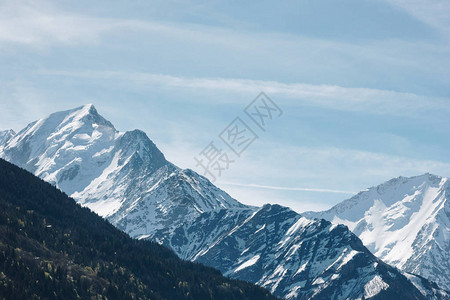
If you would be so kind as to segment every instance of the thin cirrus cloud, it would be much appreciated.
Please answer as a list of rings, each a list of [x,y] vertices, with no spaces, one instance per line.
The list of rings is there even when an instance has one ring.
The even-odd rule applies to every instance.
[[[312,175],[311,169],[319,182],[329,183],[314,187],[310,184],[301,184],[301,187],[347,191],[359,190],[371,184],[400,175],[409,176],[427,172],[431,172],[439,175],[450,176],[450,163],[428,158],[412,158],[405,155],[399,155],[375,152],[348,148],[328,146],[318,147],[296,145],[279,147],[275,144],[265,143],[261,150],[255,149],[244,159],[239,161],[222,180],[229,182],[243,182],[242,173],[249,178],[263,178],[258,184],[278,186],[298,186],[298,182],[303,182]],[[344,179],[341,175],[343,169],[347,171]],[[334,185],[329,181],[333,179]],[[268,160],[268,156],[274,159]]]
[[[66,45],[73,45],[99,43],[106,34],[122,29],[142,29],[158,31],[168,31],[168,27],[164,27],[160,25],[147,22],[109,18],[101,18],[69,13],[65,11],[58,10],[44,2],[33,3],[27,2],[7,1],[4,5],[0,6],[0,42],[4,43],[41,47],[48,47],[59,44]]]
[[[385,0],[390,4],[398,7],[412,15],[414,17],[423,22],[432,26],[440,31],[445,37],[450,38],[450,2],[446,0],[401,0]]]
[[[297,104],[310,105],[331,109],[347,111],[363,111],[374,113],[401,115],[413,114],[427,110],[446,111],[450,112],[449,99],[441,97],[429,97],[408,93],[377,89],[363,88],[350,88],[332,85],[316,85],[300,83],[284,83],[273,81],[254,80],[230,78],[207,78],[183,77],[160,74],[139,72],[95,71],[90,70],[78,71],[40,70],[38,75],[75,77],[85,79],[108,80],[134,86],[136,88],[149,88],[153,86],[163,86],[171,88],[183,88],[192,90],[193,92],[201,90],[226,91],[237,93],[243,93],[252,95],[263,91],[271,95],[281,96],[290,99],[295,99]],[[293,105],[294,101],[288,101],[286,105]]]
[[[269,67],[274,68],[272,77],[282,82],[288,79],[291,83],[295,78],[284,77],[285,68],[303,68],[298,72],[302,82],[306,80],[315,80],[309,83],[331,83],[339,85],[391,89],[399,88],[403,91],[413,90],[417,93],[422,93],[445,96],[448,69],[444,57],[449,50],[442,45],[420,41],[393,40],[389,39],[371,40],[360,43],[309,38],[300,35],[275,32],[263,33],[209,25],[181,22],[163,22],[152,20],[102,17],[72,13],[49,5],[39,5],[28,2],[7,1],[5,5],[0,5],[0,48],[23,46],[26,51],[57,46],[76,46],[88,44],[104,48],[104,53],[108,53],[112,43],[117,40],[130,38],[123,45],[129,45],[134,49],[147,49],[159,55],[158,49],[164,53],[164,48],[154,47],[153,43],[157,44],[161,41],[170,49],[178,49],[180,45],[188,46],[186,52],[177,53],[185,59],[175,60],[182,63],[174,66],[170,65],[174,58],[164,54],[161,64],[166,64],[164,69],[171,68],[170,73],[186,70],[195,75],[196,65],[187,63],[193,55],[201,53],[205,56],[205,65],[197,70],[208,69],[208,65],[218,66],[218,76],[237,77],[234,73],[220,74],[221,64],[214,59],[208,60],[209,54],[218,52],[231,53],[223,59],[232,64],[244,64],[242,69],[248,71],[244,78],[254,78],[256,73],[251,72],[263,62],[273,62]],[[244,81],[224,81],[206,78],[188,78],[166,77],[156,74],[134,74],[129,74],[136,80],[162,81],[177,86],[176,81],[181,81],[180,86],[197,85],[203,88],[214,87],[223,82],[229,85],[237,85],[242,92]],[[376,91],[377,95],[388,100],[375,102],[380,108],[386,107],[385,112],[390,112],[392,107],[399,103],[397,111],[403,112],[404,102],[412,103],[413,109],[419,106],[418,102],[423,102],[425,107],[432,105],[428,99],[408,95],[406,100],[396,100],[397,94],[386,93],[382,94]],[[316,90],[311,94],[306,86],[292,88],[292,84],[285,86],[272,82],[269,86],[274,92],[292,97],[299,96],[319,96],[322,100],[314,99],[315,103],[322,102],[335,102],[326,99]],[[369,103],[365,98],[372,97],[373,90],[361,89],[356,95],[345,92],[352,100],[346,110]],[[403,78],[414,79],[413,74],[421,74],[425,77],[437,78],[435,85],[428,86],[428,81],[421,81],[416,84],[405,86]],[[343,90],[331,85],[323,85],[319,90],[339,93]],[[134,33],[145,34],[145,39],[132,40]],[[249,56],[248,61],[243,62],[235,57]],[[380,66],[390,66],[390,71],[379,70]],[[376,77],[381,74],[386,75],[393,80]],[[252,86],[247,88],[254,92],[256,84],[252,81]],[[217,47],[210,51],[201,52],[211,46]],[[261,49],[254,60],[255,48]],[[347,69],[347,79],[340,76]],[[362,64],[366,72],[359,72]],[[158,63],[151,67],[158,69]],[[152,72],[162,72],[150,68]],[[111,76],[119,76],[110,72]],[[326,103],[327,107],[334,103]]]
[[[23,45],[46,46],[54,43],[71,44],[75,44],[88,41],[94,41],[98,39],[100,33],[108,29],[108,23],[104,22],[100,22],[96,19],[67,14],[63,12],[51,10],[50,8],[43,9],[38,5],[8,1],[0,7],[0,42]]]
[[[313,39],[293,34],[272,32],[264,34],[243,30],[237,31],[231,28],[201,24],[181,22],[165,22],[149,20],[103,17],[73,13],[65,10],[59,9],[45,1],[30,2],[6,1],[0,8],[0,43],[8,43],[40,47],[61,44],[66,45],[91,44],[105,43],[111,35],[120,35],[121,32],[140,31],[160,36],[171,37],[177,40],[221,45],[227,47],[253,49],[258,45],[269,45],[273,43],[279,43],[308,45],[315,44],[324,49],[338,49],[355,54],[361,51],[361,47],[342,42]],[[390,4],[399,7],[424,23],[431,25],[443,32],[448,31],[448,17],[450,13],[450,6],[438,0],[433,0],[430,6],[421,1],[414,1],[413,5],[406,4],[401,0],[385,0]],[[394,48],[406,48],[408,44],[399,44],[398,40],[383,41],[379,45],[371,43],[370,47],[379,50],[386,48],[386,42]],[[430,47],[426,44],[420,45],[416,42],[408,46],[421,47]]]
[[[318,148],[311,147],[291,148],[287,149],[279,149],[275,157],[289,157],[288,163],[283,159],[270,163],[262,164],[249,157],[249,161],[240,161],[230,173],[225,175],[223,179],[217,181],[218,186],[223,188],[233,196],[247,204],[256,205],[263,203],[277,203],[288,206],[300,213],[309,210],[324,210],[356,193],[351,192],[362,190],[398,176],[414,176],[428,172],[443,176],[450,176],[450,163],[431,160],[423,160],[351,149],[340,149],[332,147]],[[262,182],[270,182],[270,184],[246,184],[249,178]],[[264,178],[259,178],[257,174],[265,174]],[[341,173],[344,167],[346,171],[345,176]],[[241,176],[246,172],[245,177]]]
[[[236,186],[254,188],[265,189],[274,190],[295,191],[313,192],[326,193],[350,194],[355,194],[355,192],[353,191],[337,190],[332,189],[314,188],[295,187],[273,186],[269,185],[251,184],[245,184],[233,182],[222,181],[218,184]]]
[[[250,155],[247,159],[239,162],[224,181],[233,182],[243,182],[237,179],[246,170],[250,178],[256,177],[260,174],[269,174],[266,182],[270,182],[272,173],[281,181],[273,186],[283,186],[281,182],[288,182],[290,186],[296,186],[289,181],[294,178],[310,178],[311,170],[315,170],[314,175],[320,178],[319,182],[326,182],[331,178],[339,184],[330,186],[323,186],[319,189],[328,189],[348,191],[365,188],[374,177],[378,178],[372,183],[400,175],[409,176],[430,172],[445,176],[450,176],[450,163],[429,159],[416,159],[399,155],[379,153],[375,152],[327,146],[323,147],[293,146],[284,146],[281,150],[275,146],[265,146],[264,153],[273,157],[279,158],[272,163],[267,161],[265,156]],[[348,176],[343,179],[339,175],[345,167]],[[350,183],[361,183],[353,188]],[[345,188],[336,188],[336,186],[343,187]]]
[[[191,42],[196,41],[211,44],[219,44],[229,47],[243,48],[249,37],[244,34],[237,34],[233,31],[218,27],[189,23],[179,23],[159,22],[148,20],[118,18],[98,17],[71,13],[63,10],[57,9],[46,2],[39,2],[35,4],[27,2],[6,1],[0,8],[0,43],[39,47],[49,47],[60,44],[70,46],[89,44],[99,44],[103,40],[107,41],[111,34],[119,34],[123,32],[137,31],[151,33]]]
[[[132,13],[132,7],[121,10],[99,3],[94,10],[90,5],[41,0],[9,1],[0,1],[0,50],[7,49],[0,87],[0,127],[20,129],[25,121],[31,121],[54,111],[79,106],[81,102],[94,102],[101,113],[110,109],[113,123],[128,129],[128,116],[132,112],[136,123],[130,123],[151,133],[169,159],[182,167],[194,167],[192,157],[203,144],[198,143],[209,131],[190,136],[206,123],[189,118],[180,122],[176,117],[188,113],[181,108],[169,104],[182,101],[199,107],[201,115],[208,116],[210,107],[196,104],[211,104],[226,117],[227,105],[241,105],[240,99],[253,99],[261,90],[273,97],[284,110],[293,114],[289,124],[303,125],[307,122],[295,122],[296,112],[323,111],[325,116],[362,116],[364,122],[355,123],[355,132],[343,130],[336,135],[346,141],[364,131],[368,138],[359,140],[361,145],[370,140],[362,150],[349,149],[359,144],[343,145],[326,139],[321,127],[306,132],[319,133],[316,137],[303,141],[301,135],[290,140],[298,146],[292,149],[283,144],[279,153],[262,146],[253,150],[222,178],[228,191],[236,191],[239,200],[264,199],[296,199],[309,197],[311,205],[317,205],[323,199],[342,200],[342,194],[361,189],[399,175],[415,175],[426,172],[449,176],[450,165],[429,153],[409,150],[422,135],[437,139],[429,146],[446,149],[446,116],[450,111],[448,88],[448,54],[450,49],[444,39],[434,38],[427,39],[414,34],[414,28],[408,29],[416,39],[381,34],[362,39],[325,38],[302,31],[260,28],[247,24],[240,26],[239,21],[252,22],[246,18],[224,22],[202,22],[201,18],[186,18],[185,8],[191,5],[178,0],[174,6],[176,17],[166,17],[157,4],[151,6],[156,11],[155,15]],[[391,5],[397,7],[446,37],[450,26],[450,6],[446,0],[384,0]],[[398,119],[394,125],[418,121],[418,126],[403,126],[394,132],[407,142],[394,151],[383,134],[373,134],[379,123]],[[134,105],[118,105],[122,98],[133,99]],[[226,18],[234,15],[234,10],[218,10]],[[259,158],[263,153],[277,158],[271,162]],[[164,115],[173,118],[173,133],[168,130],[169,117],[160,118]],[[302,130],[301,126],[284,129],[288,131]],[[209,15],[209,6],[198,15]],[[375,14],[376,20],[382,21],[384,14]],[[323,145],[313,142],[323,136]],[[437,137],[437,129],[443,128],[441,137]],[[151,113],[153,121],[149,122],[146,113]],[[169,105],[159,104],[158,100],[165,100]],[[375,147],[374,142],[385,146]]]
[[[6,41],[23,44],[41,44],[51,42],[57,42],[69,44],[97,40],[101,34],[115,31],[119,29],[155,31],[177,36],[186,39],[195,39],[201,36],[205,40],[216,42],[222,41],[228,44],[230,43],[230,36],[225,29],[218,35],[219,28],[211,26],[188,24],[164,24],[160,22],[152,22],[148,20],[96,17],[72,13],[58,8],[50,1],[4,1],[0,8],[0,41]],[[435,28],[444,33],[449,34],[450,4],[445,0],[431,0],[427,1],[421,0],[408,1],[402,0],[385,0],[388,4],[397,7],[406,12],[418,20]]]

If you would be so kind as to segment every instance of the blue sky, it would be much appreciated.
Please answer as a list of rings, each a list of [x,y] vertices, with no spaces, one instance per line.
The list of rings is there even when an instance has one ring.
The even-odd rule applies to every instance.
[[[271,122],[266,132],[258,132],[259,137],[215,183],[243,202],[258,205],[268,202],[285,204],[299,211],[327,208],[361,190],[397,176],[412,176],[427,172],[450,177],[450,2],[437,0],[333,1],[179,1],[35,1],[0,1],[0,128],[19,130],[28,123],[52,112],[91,103],[121,131],[143,129],[173,163],[199,171],[193,158],[237,116],[245,117],[243,110],[262,90],[282,108],[284,114]]]

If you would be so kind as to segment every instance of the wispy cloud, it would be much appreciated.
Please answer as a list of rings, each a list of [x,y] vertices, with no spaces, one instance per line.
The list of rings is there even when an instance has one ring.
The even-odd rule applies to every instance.
[[[429,110],[450,111],[450,98],[429,97],[408,93],[366,88],[351,88],[332,85],[316,85],[301,83],[284,83],[276,81],[269,81],[227,78],[206,78],[182,77],[151,73],[135,72],[103,71],[95,71],[91,70],[77,71],[44,70],[37,72],[41,75],[66,76],[86,79],[109,80],[145,89],[151,86],[160,86],[172,88],[183,88],[195,91],[201,90],[224,91],[254,95],[262,91],[274,96],[280,96],[291,100],[284,104],[289,106],[296,105],[310,105],[345,111],[364,111],[372,113],[392,114],[397,115],[412,114]]]
[[[43,2],[32,2],[6,1],[0,8],[0,42],[7,43],[39,46],[37,47],[48,46],[53,43],[74,44],[88,41],[91,42],[97,41],[101,33],[111,29],[111,23],[106,21],[101,22],[97,19],[74,15],[59,11],[47,6],[43,7]]]
[[[400,8],[409,13],[414,17],[423,22],[437,29],[448,38],[450,38],[450,2],[446,0],[386,0],[387,2]]]
[[[119,35],[124,32],[137,31],[149,33],[150,40],[155,35],[175,38],[179,40],[193,42],[201,42],[211,44],[220,44],[224,46],[241,48],[245,47],[245,33],[236,34],[232,31],[218,27],[188,23],[175,23],[146,20],[119,18],[98,17],[79,14],[57,8],[48,1],[5,1],[0,6],[0,43],[4,43],[38,47],[48,47],[61,44],[68,45],[98,44],[111,34]]]
[[[258,178],[258,184],[279,187],[284,186],[299,187],[326,187],[330,190],[347,191],[356,191],[400,175],[407,176],[412,176],[429,172],[443,176],[450,176],[450,162],[429,159],[425,158],[421,159],[398,155],[365,151],[357,149],[333,147],[322,147],[292,146],[284,145],[280,147],[274,144],[265,143],[263,147],[252,149],[245,159],[239,161],[223,178],[223,182],[247,182],[252,178]],[[270,161],[266,157],[271,157]]]
[[[299,213],[307,211],[322,211],[331,208],[332,204],[321,201],[317,199],[321,199],[324,194],[316,194],[320,196],[315,199],[310,197],[305,197],[305,195],[287,196],[282,195],[280,191],[264,189],[224,185],[220,188],[224,188],[231,196],[248,205],[260,206],[267,203],[283,205],[290,208]],[[348,196],[339,196],[339,200],[343,200],[344,198],[348,198]]]
[[[348,191],[329,189],[313,188],[293,187],[271,186],[270,185],[248,184],[237,183],[233,182],[221,181],[217,184],[236,186],[253,188],[266,189],[272,190],[293,191],[312,192],[327,193],[348,194],[355,194],[355,192],[353,191]]]
[[[221,27],[216,25],[184,22],[182,18],[169,22],[149,18],[139,19],[128,15],[115,18],[77,13],[51,4],[47,1],[5,1],[0,6],[0,49],[12,47],[14,54],[17,46],[26,51],[44,48],[92,45],[102,50],[106,58],[119,48],[124,51],[127,47],[135,53],[145,49],[146,60],[155,55],[161,58],[160,62],[150,64],[152,68],[148,68],[148,63],[144,62],[141,69],[148,69],[154,72],[169,72],[178,71],[182,74],[195,74],[198,70],[221,76],[239,76],[258,79],[275,78],[279,81],[301,78],[299,82],[330,83],[347,86],[395,89],[433,95],[446,95],[448,72],[448,64],[445,59],[449,52],[448,46],[423,40],[418,41],[383,39],[354,42],[343,40],[329,40],[279,32],[263,32],[233,27]],[[271,84],[269,88],[292,97],[315,97],[314,103],[323,102],[328,106],[341,106],[334,99],[314,91],[312,96],[307,86],[296,87]],[[250,90],[253,94],[255,90],[245,82],[243,88],[242,82],[201,79],[203,81],[187,82],[187,78],[182,78],[181,86],[220,88],[216,86],[224,83],[224,89],[229,89],[236,85],[239,90]],[[344,109],[358,109],[367,102],[365,98],[372,97],[373,90],[363,89],[355,95],[346,94],[348,104]],[[391,111],[391,106],[403,100],[396,100],[397,94],[388,93],[381,95],[376,91],[377,95],[386,99],[375,104],[377,110]],[[145,80],[170,82],[175,87],[180,78],[168,77],[150,78],[152,74],[123,74],[132,75],[135,81]],[[342,90],[332,85],[320,87],[321,92],[328,90],[327,94],[334,93],[339,97]],[[419,102],[424,102],[424,107],[431,105],[422,98],[416,99],[409,94],[405,102],[415,102],[412,106],[417,108]],[[427,79],[416,83],[416,73]],[[239,73],[229,69],[234,65],[239,66]],[[435,78],[435,85],[429,85],[429,78]],[[199,60],[199,64],[191,62],[192,56]],[[398,111],[402,111],[405,105],[400,103]],[[413,79],[415,84],[404,84]],[[224,53],[219,58],[216,53]],[[272,77],[267,77],[268,69]],[[133,61],[134,56],[127,59]],[[81,64],[77,67],[87,67]]]
[[[365,151],[332,147],[290,147],[285,145],[281,147],[271,147],[266,145],[258,151],[259,155],[255,152],[250,153],[224,175],[222,179],[217,181],[218,185],[240,200],[250,204],[260,204],[264,202],[281,203],[294,209],[299,212],[310,210],[318,210],[328,208],[361,190],[377,185],[392,178],[400,176],[415,176],[428,172],[442,176],[450,176],[450,163],[431,159],[414,159],[409,157],[377,153]],[[257,182],[262,184],[244,183],[250,181]],[[270,161],[266,157],[271,157]]]

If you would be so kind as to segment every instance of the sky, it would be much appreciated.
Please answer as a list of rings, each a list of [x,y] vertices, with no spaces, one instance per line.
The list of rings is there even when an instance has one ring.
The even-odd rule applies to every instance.
[[[90,103],[120,131],[143,129],[170,161],[183,168],[190,168],[202,174],[203,170],[194,160],[212,143],[233,161],[214,183],[240,201],[249,204],[279,203],[300,212],[326,209],[362,190],[399,176],[413,176],[428,172],[450,178],[450,2],[446,0],[398,0],[196,1],[172,0],[158,1],[0,1],[0,128],[18,131],[31,122],[56,111],[69,109]],[[257,137],[239,156],[235,155],[219,136],[238,116]],[[267,120],[263,131],[244,111],[247,106],[256,104],[262,91],[281,110]]]

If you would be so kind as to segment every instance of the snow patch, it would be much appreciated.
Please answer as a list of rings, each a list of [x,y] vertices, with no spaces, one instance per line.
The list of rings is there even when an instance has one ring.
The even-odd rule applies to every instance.
[[[238,272],[255,264],[260,259],[260,255],[255,255],[255,256],[243,263],[238,267],[234,270],[234,273]]]
[[[385,290],[390,286],[386,283],[385,283],[379,275],[375,275],[374,278],[369,281],[364,287],[364,296],[367,298],[373,297],[379,293],[383,290]]]
[[[266,227],[266,224],[263,225],[263,226],[256,231],[255,230],[255,234],[262,230]]]

